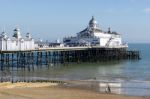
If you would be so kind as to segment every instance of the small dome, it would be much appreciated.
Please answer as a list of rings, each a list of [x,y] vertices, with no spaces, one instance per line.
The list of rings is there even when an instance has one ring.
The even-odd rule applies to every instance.
[[[31,38],[31,37],[30,33],[27,33],[26,36],[27,38]]]
[[[20,29],[19,28],[15,28],[14,31],[20,31]]]
[[[13,37],[17,38],[17,39],[21,38],[20,28],[19,30],[19,28],[15,28],[14,31]]]
[[[6,38],[7,36],[6,32],[3,31],[1,34],[2,37]]]
[[[94,17],[93,15],[92,18],[89,22],[89,25],[96,24],[97,24],[97,22]]]
[[[6,31],[5,33],[4,31],[0,34],[5,35],[6,35]]]

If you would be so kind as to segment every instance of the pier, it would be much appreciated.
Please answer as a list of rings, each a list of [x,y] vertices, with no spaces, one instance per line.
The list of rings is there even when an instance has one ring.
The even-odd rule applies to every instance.
[[[26,66],[40,65],[63,64],[73,63],[88,62],[97,62],[106,61],[128,59],[134,59],[139,60],[140,58],[140,52],[138,51],[127,51],[126,48],[114,48],[96,47],[68,47],[64,48],[44,48],[32,50],[20,51],[1,51],[0,54],[0,69],[2,70],[5,68],[9,67],[26,68]]]
[[[100,62],[104,62],[120,60],[138,60],[142,57],[140,57],[140,52],[138,51],[129,51],[125,48],[114,48],[96,47],[66,47],[62,48],[44,48],[32,50],[16,51],[1,51],[0,54],[0,68],[1,82],[10,81],[13,83],[14,82],[23,82],[36,81],[33,79],[26,79],[24,78],[26,74],[24,74],[26,71],[31,72],[38,68],[41,69],[44,67],[49,68],[49,66],[66,65],[74,63],[80,63],[87,62],[91,63]],[[13,74],[20,71],[22,74],[21,78],[14,78]],[[44,80],[39,80],[42,81]]]
[[[67,37],[63,38],[63,42],[59,42],[59,40],[55,43],[46,42],[46,43],[41,41],[41,40],[34,42],[34,40],[31,36],[30,33],[26,33],[26,36],[24,37],[21,36],[21,33],[19,28],[15,28],[14,31],[13,37],[9,39],[7,39],[8,37],[6,33],[4,32],[1,33],[2,44],[0,44],[0,69],[1,71],[6,70],[11,67],[12,69],[17,68],[17,69],[22,68],[28,68],[28,70],[34,69],[35,66],[40,67],[43,65],[51,66],[60,64],[64,64],[64,65],[72,63],[93,62],[100,62],[118,60],[125,60],[129,59],[130,60],[134,59],[135,60],[139,60],[140,58],[140,52],[138,51],[129,51],[127,50],[128,46],[127,44],[122,42],[122,39],[120,33],[114,32],[110,30],[110,28],[109,27],[108,31],[103,31],[99,26],[96,20],[95,19],[93,15],[91,19],[89,22],[88,27],[79,32],[76,36],[72,37]]]

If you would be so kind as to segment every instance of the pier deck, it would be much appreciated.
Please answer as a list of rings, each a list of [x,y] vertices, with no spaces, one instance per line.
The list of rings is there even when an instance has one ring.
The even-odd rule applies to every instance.
[[[26,52],[37,51],[41,52],[39,51],[51,51],[55,50],[60,51],[65,51],[78,50],[83,50],[96,48],[103,49],[125,49],[128,47],[126,46],[118,46],[112,47],[98,46],[77,46],[75,47],[54,47],[40,48],[36,48],[32,50],[12,50],[4,51],[0,51],[0,53],[6,53],[19,52]]]
[[[0,54],[0,66],[2,70],[5,67],[12,65],[17,65],[17,67],[25,67],[25,65],[30,65],[55,64],[73,63],[86,62],[94,62],[109,61],[113,60],[130,59],[135,59],[139,60],[140,58],[140,52],[138,51],[127,51],[127,48],[125,47],[114,47],[116,48],[108,47],[101,47],[94,46],[90,47],[61,47],[45,48],[41,48],[33,50],[17,51],[1,51]]]

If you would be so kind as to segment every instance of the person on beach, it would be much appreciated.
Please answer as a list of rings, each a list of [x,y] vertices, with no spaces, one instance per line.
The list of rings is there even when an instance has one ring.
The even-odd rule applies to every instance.
[[[111,93],[111,89],[108,83],[107,86],[105,90],[106,93]]]

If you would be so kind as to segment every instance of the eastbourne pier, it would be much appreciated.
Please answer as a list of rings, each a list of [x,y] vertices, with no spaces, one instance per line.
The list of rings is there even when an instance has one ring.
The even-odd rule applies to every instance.
[[[130,50],[129,52],[128,48],[127,44],[122,42],[122,38],[120,34],[121,33],[114,32],[109,28],[108,27],[108,31],[104,31],[100,28],[98,23],[93,16],[92,18],[89,22],[88,26],[83,30],[81,32],[77,33],[77,36],[72,37],[64,37],[62,43],[59,42],[53,43],[44,44],[42,41],[36,42],[35,41],[32,37],[30,33],[26,33],[26,37],[22,37],[21,32],[19,28],[15,28],[14,31],[13,37],[8,37],[6,32],[5,31],[1,33],[0,40],[0,69],[2,70],[9,67],[25,68],[27,67],[29,68],[35,66],[47,65],[64,64],[74,63],[87,62],[99,62],[106,61],[119,60],[134,59],[138,60],[142,57],[140,57],[140,52],[138,51]]]

